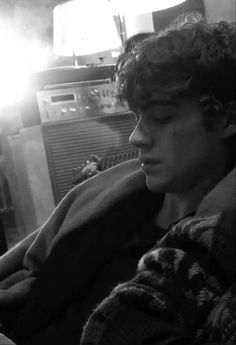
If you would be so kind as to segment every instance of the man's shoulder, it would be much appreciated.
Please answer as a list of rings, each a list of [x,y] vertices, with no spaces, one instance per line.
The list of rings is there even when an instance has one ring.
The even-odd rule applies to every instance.
[[[196,215],[205,217],[206,216],[211,216],[218,213],[225,211],[236,211],[236,168],[235,168],[229,172],[206,196],[202,201],[198,208]]]

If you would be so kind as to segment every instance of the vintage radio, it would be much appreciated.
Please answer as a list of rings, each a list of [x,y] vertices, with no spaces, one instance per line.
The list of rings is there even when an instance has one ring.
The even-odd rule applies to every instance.
[[[109,66],[91,67],[85,67],[81,68],[75,67],[62,67],[45,70],[35,74],[31,81],[29,92],[27,96],[21,105],[22,123],[24,127],[30,127],[34,125],[51,122],[72,119],[88,118],[90,116],[101,115],[118,112],[123,112],[127,111],[127,106],[119,106],[115,100],[114,64]]]

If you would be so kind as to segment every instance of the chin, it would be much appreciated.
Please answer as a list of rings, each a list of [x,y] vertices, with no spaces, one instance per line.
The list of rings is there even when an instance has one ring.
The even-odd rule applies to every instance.
[[[166,181],[159,179],[158,179],[155,177],[146,176],[146,185],[148,189],[152,192],[160,193],[164,193],[169,192],[170,188],[170,183],[169,183]]]

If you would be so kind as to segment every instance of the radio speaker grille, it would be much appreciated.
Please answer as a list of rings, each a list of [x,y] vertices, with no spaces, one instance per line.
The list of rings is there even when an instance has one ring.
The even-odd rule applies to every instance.
[[[89,118],[70,121],[52,123],[43,125],[43,132],[49,166],[50,174],[54,195],[56,205],[72,187],[72,179],[73,169],[85,162],[90,154],[96,155],[102,159],[102,171],[126,160],[137,157],[137,151],[129,143],[128,139],[135,125],[135,119],[133,113],[128,112],[126,113],[115,113],[103,116],[96,116]]]

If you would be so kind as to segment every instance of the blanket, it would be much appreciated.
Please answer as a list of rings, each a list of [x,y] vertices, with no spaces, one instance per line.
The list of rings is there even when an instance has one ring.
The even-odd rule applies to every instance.
[[[79,292],[87,286],[97,272],[122,245],[142,220],[154,211],[161,197],[148,191],[145,185],[145,177],[140,168],[138,160],[132,160],[105,171],[86,181],[72,190],[60,203],[44,226],[38,229],[6,254],[0,258],[0,302],[1,308],[0,319],[7,327],[8,335],[16,339],[29,336],[50,322]],[[14,309],[14,318],[12,317]]]

